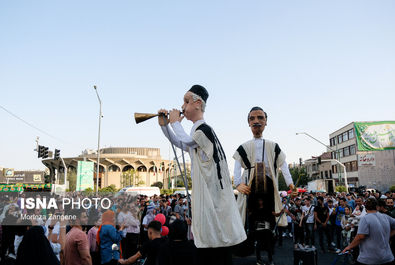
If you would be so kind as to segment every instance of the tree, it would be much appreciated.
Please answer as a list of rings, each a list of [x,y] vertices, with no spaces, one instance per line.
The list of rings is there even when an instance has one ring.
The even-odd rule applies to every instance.
[[[163,183],[159,181],[154,183],[150,186],[153,187],[158,187],[160,189],[164,188],[163,187]]]
[[[101,189],[99,189],[99,192],[106,193],[113,193],[118,191],[118,189],[114,186],[116,185],[112,184],[109,186],[105,187]]]
[[[141,180],[141,178],[137,172],[133,169],[131,169],[122,173],[120,182],[122,188],[123,187],[132,186],[136,185],[137,186],[144,185],[145,183],[145,182]]]
[[[336,186],[336,192],[347,192],[347,190],[345,186]]]
[[[298,186],[306,186],[310,180],[310,179],[307,175],[306,171],[304,167],[294,167],[296,168],[291,168],[290,171],[293,181],[295,185],[298,184]],[[281,171],[279,174],[278,184],[279,183],[278,187],[279,191],[286,190],[286,191],[289,190],[289,187],[287,186],[283,175]],[[300,178],[299,182],[298,183],[299,176]]]
[[[183,176],[179,175],[177,177],[176,187],[185,187],[184,183]],[[192,181],[190,171],[191,170],[187,169],[187,172],[186,172],[188,184],[188,189],[191,189],[192,187]]]
[[[71,172],[67,174],[67,178],[69,185],[69,191],[74,191],[76,190],[76,186],[77,174],[75,171],[71,171]]]
[[[290,172],[291,174],[295,185],[298,184],[298,186],[306,186],[311,179],[308,176],[306,172],[306,168],[304,167],[294,167],[290,169]],[[297,182],[299,178],[300,176],[300,179],[298,183]]]

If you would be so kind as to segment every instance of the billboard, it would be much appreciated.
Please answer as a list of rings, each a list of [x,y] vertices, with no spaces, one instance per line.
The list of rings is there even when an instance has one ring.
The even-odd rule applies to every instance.
[[[77,191],[81,191],[85,190],[89,188],[93,189],[94,187],[94,180],[93,182],[94,174],[94,163],[92,162],[82,161],[78,161],[77,171],[76,188]]]
[[[354,123],[357,140],[358,150],[361,151],[375,151],[395,149],[395,121],[383,121],[381,122],[356,122]]]

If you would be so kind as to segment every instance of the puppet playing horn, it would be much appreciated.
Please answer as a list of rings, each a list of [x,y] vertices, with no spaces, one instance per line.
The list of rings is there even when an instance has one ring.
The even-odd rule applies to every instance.
[[[134,116],[136,123],[137,124],[158,116],[162,114],[158,114],[142,113],[134,113]],[[182,112],[179,113],[182,114]]]

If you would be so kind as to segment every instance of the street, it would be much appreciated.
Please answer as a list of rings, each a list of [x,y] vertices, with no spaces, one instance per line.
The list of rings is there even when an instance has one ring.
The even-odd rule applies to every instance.
[[[274,256],[274,265],[294,265],[293,254],[293,247],[292,238],[285,237],[287,238],[283,238],[283,246],[278,246],[278,241],[276,244]],[[321,253],[319,247],[317,250],[317,257],[318,263],[316,264],[323,265],[332,265],[335,260],[338,256],[336,254],[327,252],[325,253]],[[243,258],[234,257],[233,262],[234,265],[251,265],[256,264],[255,253],[254,255]],[[335,264],[350,264],[348,263],[344,263],[344,258],[342,255]],[[267,261],[267,256],[266,252],[262,251],[261,254],[264,261]],[[316,242],[318,242],[318,238],[316,235]]]

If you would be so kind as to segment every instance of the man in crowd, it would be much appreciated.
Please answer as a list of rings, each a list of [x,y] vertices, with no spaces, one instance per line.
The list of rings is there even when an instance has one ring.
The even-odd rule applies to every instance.
[[[149,241],[146,242],[136,254],[127,259],[122,259],[118,260],[118,264],[131,264],[135,263],[138,259],[142,258],[146,258],[144,265],[157,265],[158,254],[162,245],[163,245],[163,241],[161,237],[161,232],[162,226],[160,222],[156,221],[151,221],[148,226],[148,235]]]
[[[386,202],[387,207],[388,211],[393,215],[391,216],[395,216],[395,210],[394,203],[394,199],[390,197],[387,197]]]
[[[67,233],[65,245],[64,249],[64,253],[65,265],[92,265],[92,262],[90,254],[89,242],[86,233],[82,231],[82,226],[87,224],[88,218],[86,212],[78,209],[70,210],[70,216],[75,216],[75,220],[71,220],[71,230]]]
[[[360,246],[360,252],[357,261],[361,264],[393,264],[394,260],[394,257],[391,251],[389,243],[390,237],[395,235],[395,219],[388,216],[377,211],[377,200],[373,198],[369,198],[366,202],[366,208],[367,212],[366,216],[362,217],[359,224],[357,235],[351,243],[351,244],[344,249],[343,254],[357,246]]]
[[[314,229],[315,224],[314,211],[315,208],[314,205],[311,205],[311,200],[309,197],[305,199],[305,205],[301,207],[303,212],[302,215],[302,219],[300,225],[304,228],[306,236],[305,237],[305,244],[308,245],[310,244],[310,247],[313,248],[315,240]]]
[[[291,216],[293,222],[294,232],[294,248],[299,248],[300,246],[301,248],[304,243],[304,232],[303,228],[299,226],[299,225],[301,221],[302,212],[301,205],[301,199],[299,198],[295,198],[295,204],[290,208]]]
[[[326,253],[323,241],[323,235],[325,234],[328,247],[328,250],[332,248],[330,242],[331,244],[332,240],[330,236],[328,225],[329,217],[329,209],[324,205],[324,201],[323,197],[317,197],[317,204],[318,204],[314,209],[314,216],[316,223],[315,227],[314,228],[318,230],[319,240],[320,246],[323,253]]]
[[[341,222],[343,218],[344,215],[345,217],[346,199],[342,197],[339,201],[339,205],[335,208],[336,214],[335,228],[337,244],[338,252],[340,252],[340,250],[342,247],[342,236],[341,234],[343,229],[342,226]]]

